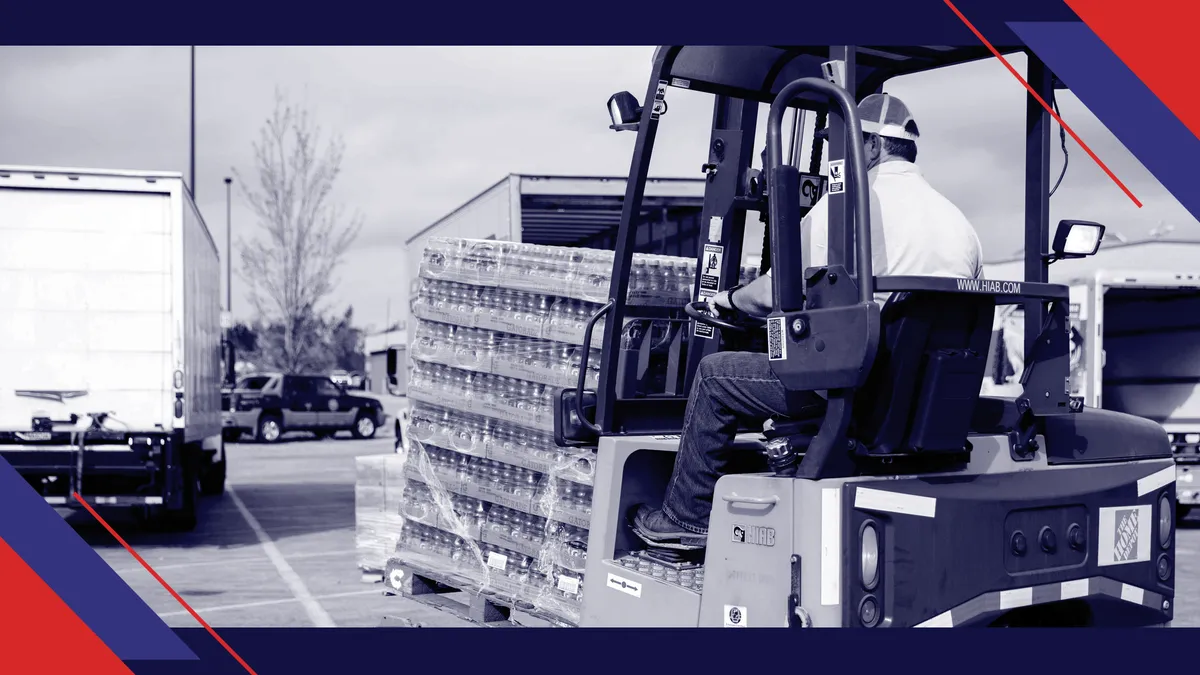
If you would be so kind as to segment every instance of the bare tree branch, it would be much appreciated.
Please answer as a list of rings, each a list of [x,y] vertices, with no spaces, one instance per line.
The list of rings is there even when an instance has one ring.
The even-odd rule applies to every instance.
[[[253,144],[257,181],[250,182],[234,169],[241,194],[256,216],[260,232],[252,241],[240,241],[241,265],[240,275],[250,287],[250,299],[262,319],[283,326],[281,352],[278,367],[298,373],[320,360],[320,341],[316,333],[324,303],[336,286],[334,274],[363,226],[361,215],[347,217],[343,209],[332,201],[334,185],[340,174],[345,145],[340,137],[334,137],[322,148],[322,133],[305,107],[292,104],[286,95],[277,91],[274,111],[261,128],[258,139]]]

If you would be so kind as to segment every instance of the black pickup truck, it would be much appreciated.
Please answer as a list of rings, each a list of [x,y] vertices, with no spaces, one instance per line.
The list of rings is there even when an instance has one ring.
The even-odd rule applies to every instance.
[[[386,422],[381,402],[373,397],[349,392],[326,376],[311,375],[257,374],[242,378],[234,389],[223,394],[223,411],[224,439],[228,442],[235,442],[244,435],[251,435],[259,442],[274,443],[287,432],[302,431],[315,433],[319,437],[330,437],[340,431],[350,431],[355,438],[373,438],[379,426]]]

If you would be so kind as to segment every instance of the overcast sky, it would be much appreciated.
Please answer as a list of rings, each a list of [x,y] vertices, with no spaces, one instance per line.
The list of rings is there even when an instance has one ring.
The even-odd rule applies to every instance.
[[[343,135],[347,147],[336,200],[365,216],[365,227],[338,274],[340,283],[330,309],[353,305],[360,321],[378,328],[402,312],[408,285],[401,267],[404,239],[511,172],[562,175],[626,175],[635,135],[609,132],[605,103],[616,90],[644,93],[653,47],[391,47],[304,48],[197,48],[197,194],[199,205],[224,255],[225,199],[223,179],[234,168],[252,174],[251,143],[271,110],[276,87],[307,102],[323,129]],[[189,53],[188,48],[0,48],[0,164],[188,171]],[[887,89],[908,103],[922,129],[919,163],[932,183],[962,208],[979,232],[987,259],[1006,258],[1022,247],[1024,99],[1020,84],[995,60],[895,80]],[[1145,204],[1138,210],[1069,137],[1069,173],[1052,201],[1052,217],[1097,220],[1133,240],[1165,222],[1175,227],[1173,237],[1200,238],[1200,226],[1070,93],[1060,94],[1061,113],[1076,132]],[[670,90],[670,110],[662,120],[652,176],[696,176],[705,159],[712,99],[693,92]],[[254,236],[253,214],[234,196],[234,239]],[[248,309],[235,273],[234,311],[243,318]],[[1056,172],[1062,163],[1056,128],[1052,165]]]

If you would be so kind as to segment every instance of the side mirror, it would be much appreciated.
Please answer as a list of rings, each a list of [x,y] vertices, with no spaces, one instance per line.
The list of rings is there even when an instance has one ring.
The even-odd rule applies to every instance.
[[[611,96],[607,105],[612,123],[610,129],[617,131],[624,131],[637,130],[643,109],[635,97],[631,93],[624,91]]]
[[[1094,222],[1073,220],[1062,220],[1058,225],[1052,245],[1051,261],[1089,257],[1097,252],[1102,242],[1106,226]]]

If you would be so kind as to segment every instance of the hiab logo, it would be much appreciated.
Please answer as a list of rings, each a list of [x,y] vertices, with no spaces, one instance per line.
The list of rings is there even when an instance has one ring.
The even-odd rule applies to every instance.
[[[773,547],[775,543],[775,531],[773,528],[760,526],[747,526],[734,525],[733,530],[732,541],[735,543],[749,544],[768,547]]]

